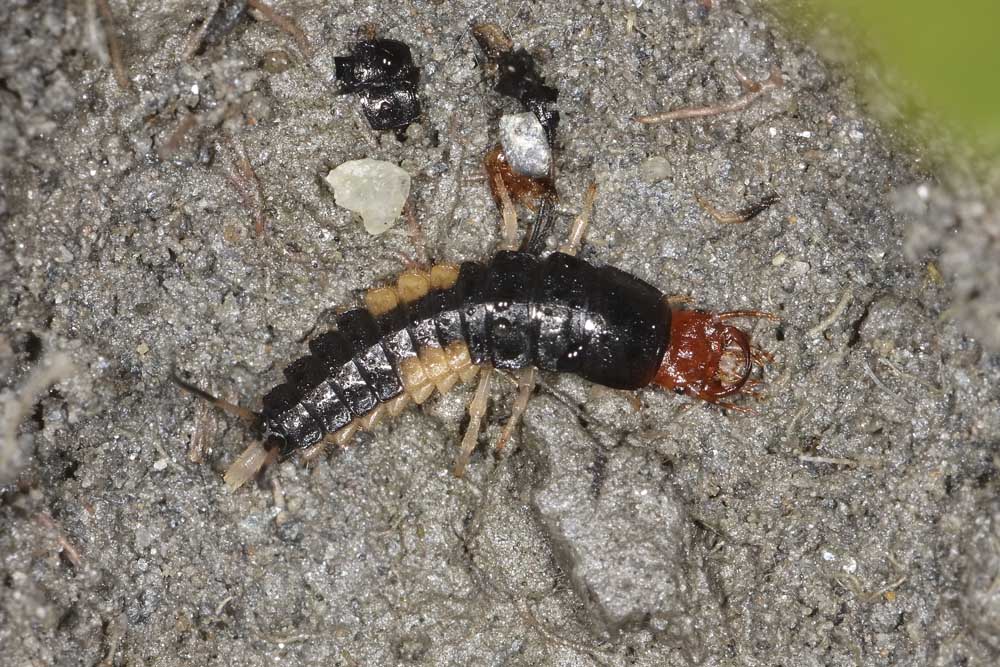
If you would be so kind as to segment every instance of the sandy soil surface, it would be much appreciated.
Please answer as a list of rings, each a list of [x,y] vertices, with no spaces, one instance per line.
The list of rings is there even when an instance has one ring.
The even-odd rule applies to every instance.
[[[3,665],[988,665],[1000,657],[1000,502],[997,495],[1000,423],[1000,359],[977,321],[956,318],[953,276],[932,261],[957,214],[982,215],[983,205],[957,204],[917,157],[903,153],[857,103],[850,76],[784,35],[756,5],[737,2],[555,3],[275,1],[308,37],[308,47],[257,12],[199,55],[187,54],[213,2],[14,2],[0,8],[0,659]],[[755,341],[776,356],[764,375],[767,397],[744,416],[650,389],[635,396],[592,387],[574,377],[545,375],[512,447],[500,458],[490,452],[510,406],[512,385],[497,382],[482,442],[463,480],[449,474],[472,389],[464,386],[384,424],[309,468],[291,460],[267,469],[257,482],[230,494],[220,476],[251,438],[243,424],[182,393],[167,380],[172,366],[224,397],[252,408],[336,311],[402,270],[415,248],[404,223],[375,238],[337,204],[322,178],[335,164],[364,157],[393,161],[411,173],[413,205],[430,255],[441,260],[486,259],[496,247],[498,218],[480,168],[501,114],[520,110],[485,82],[469,26],[484,19],[504,25],[560,91],[558,242],[592,180],[600,189],[584,257],[619,267],[705,308],[771,310],[783,321],[751,325]],[[423,118],[400,140],[367,127],[355,96],[337,95],[333,58],[348,53],[365,23],[409,44],[422,71]],[[642,126],[632,115],[734,100],[743,94],[738,73],[763,81],[775,68],[784,82],[741,109],[716,117]],[[699,195],[723,209],[740,209],[774,191],[781,201],[746,225],[717,224],[695,201]],[[948,263],[976,286],[978,240],[967,237]],[[116,80],[108,33],[118,36],[127,89]],[[997,293],[975,293],[988,312],[997,312]]]

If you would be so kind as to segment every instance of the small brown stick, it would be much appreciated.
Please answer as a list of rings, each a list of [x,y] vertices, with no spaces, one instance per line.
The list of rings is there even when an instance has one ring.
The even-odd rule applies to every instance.
[[[709,117],[743,110],[764,94],[783,85],[783,79],[779,68],[774,66],[768,78],[762,81],[754,81],[747,78],[737,71],[736,75],[744,91],[743,95],[729,102],[701,107],[688,107],[655,114],[633,117],[635,121],[645,124],[655,124],[685,119]]]
[[[231,135],[227,134],[227,142],[233,150],[234,156],[231,161],[235,171],[227,174],[227,178],[239,192],[245,206],[252,210],[256,236],[262,237],[265,231],[266,221],[264,211],[264,197],[261,184],[241,144]]]
[[[699,195],[695,196],[697,203],[717,221],[722,224],[739,224],[748,222],[769,208],[777,202],[780,201],[780,197],[775,193],[771,193],[756,203],[744,208],[733,211],[722,211],[714,206],[704,198]]]
[[[306,35],[302,29],[290,18],[277,13],[273,8],[261,0],[248,0],[247,4],[249,8],[257,11],[265,18],[287,34],[291,36],[299,48],[306,57],[311,56],[311,49]]]
[[[114,18],[107,0],[96,0],[96,7],[105,25],[105,33],[108,45],[109,55],[118,85],[123,90],[127,90],[131,84],[127,74],[122,57],[120,44],[115,32]]]
[[[63,553],[72,565],[77,568],[82,567],[82,558],[79,552],[69,540],[65,536],[54,520],[47,514],[43,512],[36,515],[36,519],[39,524],[55,533],[57,541]]]

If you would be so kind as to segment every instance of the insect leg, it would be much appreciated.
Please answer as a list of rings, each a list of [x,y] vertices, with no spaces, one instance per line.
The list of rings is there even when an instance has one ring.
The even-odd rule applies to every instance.
[[[766,319],[772,321],[779,321],[782,319],[775,314],[764,311],[750,310],[738,310],[736,311],[729,311],[721,312],[716,315],[717,319],[722,320],[741,318],[747,318]]]
[[[501,250],[517,250],[518,244],[517,216],[515,207],[500,171],[488,171],[493,185],[493,189],[499,199],[502,217],[501,235],[502,237]]]
[[[596,183],[591,183],[586,192],[584,198],[583,207],[579,216],[575,219],[565,243],[559,248],[560,252],[570,255],[576,255],[582,244],[582,239],[589,224],[597,191],[597,187]]]
[[[485,415],[488,401],[490,380],[493,372],[492,367],[484,367],[474,397],[469,406],[468,411],[470,419],[463,438],[460,452],[456,459],[453,474],[457,477],[462,477],[472,452],[476,445],[482,419]]]
[[[516,372],[518,383],[518,393],[512,408],[511,414],[495,447],[497,452],[503,451],[514,430],[520,422],[525,411],[529,400],[535,388],[537,372],[534,367],[527,367]]]

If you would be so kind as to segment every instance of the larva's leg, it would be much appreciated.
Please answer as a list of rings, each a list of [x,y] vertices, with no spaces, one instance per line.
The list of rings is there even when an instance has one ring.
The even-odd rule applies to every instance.
[[[484,367],[473,399],[470,403],[468,410],[470,420],[465,432],[461,445],[461,449],[456,459],[453,472],[456,477],[462,477],[473,450],[475,448],[482,419],[485,416],[488,402],[490,381],[493,371],[492,367]]]
[[[514,430],[520,422],[528,404],[530,398],[536,386],[537,371],[533,366],[516,371],[518,386],[518,393],[512,408],[511,414],[498,440],[495,448],[497,452],[503,451]]]
[[[500,173],[496,171],[490,174],[494,190],[499,198],[502,217],[501,235],[502,239],[499,250],[515,250],[519,247],[516,209]]]
[[[574,221],[566,241],[560,248],[560,252],[570,255],[576,255],[582,244],[582,239],[589,224],[597,191],[596,183],[591,183],[586,192],[584,198],[583,207],[580,214]]]
[[[782,320],[779,316],[769,312],[754,310],[738,310],[734,311],[726,311],[715,314],[719,320],[726,320],[739,318],[760,319],[765,319],[779,322]]]

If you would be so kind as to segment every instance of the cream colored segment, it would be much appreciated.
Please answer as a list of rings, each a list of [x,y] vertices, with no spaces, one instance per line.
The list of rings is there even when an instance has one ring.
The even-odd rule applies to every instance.
[[[332,442],[339,446],[343,447],[347,445],[349,441],[356,433],[360,426],[359,420],[357,418],[329,436]]]
[[[467,368],[471,363],[468,347],[463,341],[454,341],[447,346],[444,351],[447,357],[449,367],[455,372],[459,372]]]
[[[419,358],[430,379],[435,385],[440,393],[444,394],[454,385],[454,381],[447,383],[448,378],[452,373],[449,367],[447,357],[445,351],[438,347],[426,347],[420,351]]]
[[[408,357],[399,363],[399,375],[405,390],[417,405],[422,404],[433,392],[435,387],[418,357]]]
[[[398,306],[398,298],[396,290],[390,287],[384,287],[380,288],[375,288],[367,291],[364,297],[366,307],[373,316],[377,317],[394,309]]]
[[[437,380],[435,384],[438,390],[442,394],[444,394],[451,390],[458,382],[460,378],[457,374],[449,371],[449,373]]]
[[[461,381],[463,382],[468,382],[475,378],[480,371],[480,367],[476,365],[470,365],[458,373]]]
[[[328,444],[332,442],[332,434],[328,434],[319,442],[303,450],[300,454],[300,458],[307,463],[311,463],[322,454]]]
[[[395,417],[402,413],[402,412],[407,406],[411,400],[409,394],[404,390],[401,394],[387,402],[386,405],[390,416]]]
[[[386,403],[380,403],[380,404],[363,417],[358,419],[361,429],[366,431],[370,431],[379,423],[386,412]]]
[[[426,272],[417,270],[410,270],[401,274],[398,279],[396,289],[400,300],[405,303],[410,303],[419,299],[427,294],[430,288],[430,277]]]
[[[441,290],[450,289],[457,281],[459,275],[460,267],[454,264],[438,264],[431,267],[430,278],[431,288],[435,290]]]
[[[224,475],[224,480],[230,490],[234,491],[256,475],[260,469],[264,466],[269,454],[260,441],[255,441],[245,449],[227,469]]]
[[[457,374],[462,382],[467,382],[473,379],[479,371],[479,367],[472,364],[467,345],[460,341],[456,341],[448,345],[445,351],[448,358],[449,367]]]

